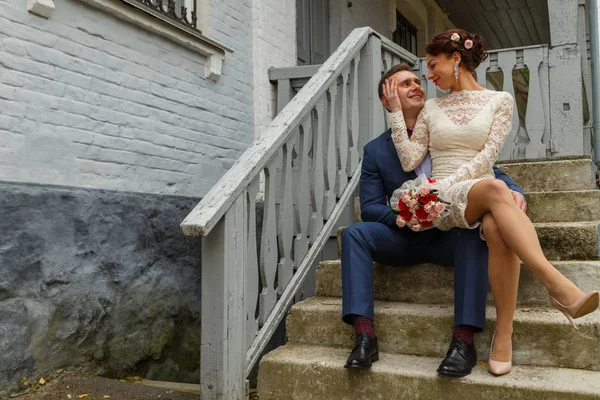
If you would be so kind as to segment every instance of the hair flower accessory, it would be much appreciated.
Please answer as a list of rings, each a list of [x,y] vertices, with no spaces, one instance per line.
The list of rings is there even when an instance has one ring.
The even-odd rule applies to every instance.
[[[471,49],[473,45],[473,41],[469,39],[466,39],[464,43],[464,47],[467,49]]]
[[[459,42],[461,38],[459,34],[457,33],[453,33],[451,36],[451,40],[458,43]]]

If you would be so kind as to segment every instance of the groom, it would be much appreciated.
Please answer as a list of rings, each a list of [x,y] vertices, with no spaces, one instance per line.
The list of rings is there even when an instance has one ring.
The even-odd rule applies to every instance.
[[[435,263],[455,268],[454,291],[455,295],[454,312],[455,325],[449,350],[438,368],[440,374],[450,376],[464,376],[470,373],[477,360],[473,336],[484,328],[488,281],[487,269],[488,251],[486,243],[480,239],[479,229],[467,230],[457,228],[446,232],[434,229],[416,233],[407,228],[398,228],[387,202],[394,190],[421,173],[431,177],[431,161],[429,154],[418,168],[410,172],[403,171],[392,140],[390,129],[365,145],[364,150],[360,183],[360,201],[362,222],[354,224],[342,231],[342,253],[343,321],[355,327],[355,346],[346,363],[345,368],[368,368],[379,356],[378,344],[374,329],[373,261],[381,264],[400,267],[424,263]],[[398,93],[407,127],[414,127],[419,112],[424,106],[424,93],[420,80],[408,65],[400,63],[386,72],[379,83],[379,97],[387,110],[388,104],[381,90],[385,79],[394,79],[398,84]],[[494,166],[495,177],[504,181],[513,192],[513,198],[523,211],[526,207],[522,190],[503,172]],[[489,240],[490,246],[499,241]]]

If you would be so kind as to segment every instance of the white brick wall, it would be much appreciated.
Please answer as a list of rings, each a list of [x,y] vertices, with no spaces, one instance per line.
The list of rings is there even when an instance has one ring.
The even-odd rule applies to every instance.
[[[226,56],[222,76],[216,83],[203,78],[204,57],[163,38],[133,26],[76,0],[61,0],[49,20],[28,13],[23,0],[0,1],[0,180],[4,180],[143,192],[203,196],[243,152],[254,138],[252,98],[253,94],[252,65],[251,0],[211,0],[211,36],[235,51]]]
[[[296,15],[295,0],[253,0],[254,65],[254,84],[255,130],[257,138],[267,128],[276,113],[276,86],[270,83],[268,79],[268,69],[272,67],[291,67],[296,65]]]

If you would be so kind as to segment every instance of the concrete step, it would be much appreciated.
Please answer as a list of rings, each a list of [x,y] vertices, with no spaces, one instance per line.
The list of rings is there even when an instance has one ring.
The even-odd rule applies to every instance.
[[[550,260],[598,260],[600,252],[599,245],[599,236],[600,221],[590,221],[586,222],[566,222],[534,223],[545,256]]]
[[[534,223],[542,248],[546,257],[550,260],[596,260],[600,259],[600,248],[599,237],[600,221],[595,221],[573,222],[558,222]],[[341,234],[344,228],[338,228],[338,257],[341,257]]]
[[[577,320],[578,330],[573,329],[562,314],[555,310],[546,308],[519,308],[515,316],[513,340],[513,362],[517,364],[600,370],[600,312],[596,312]],[[375,326],[381,350],[385,352],[428,357],[443,357],[447,350],[453,325],[453,305],[427,305],[377,301],[375,305]],[[289,342],[307,344],[343,347],[350,351],[353,346],[354,332],[352,327],[341,321],[341,298],[314,297],[297,304],[292,308],[287,321],[287,334]],[[475,337],[478,355],[484,359],[489,355],[489,343],[495,324],[495,309],[489,306],[487,310],[486,330]]]
[[[391,267],[378,264],[374,264],[374,296],[375,300],[396,301],[423,304],[454,304],[454,269],[434,264],[423,264],[405,267]],[[552,263],[556,268],[585,292],[592,290],[600,290],[600,261],[558,261]],[[340,260],[322,261],[317,268],[315,296],[342,297],[341,264]],[[546,290],[537,279],[526,267],[522,265],[519,287],[518,304],[522,306],[549,306],[548,295]],[[494,304],[491,293],[488,297],[489,305]]]
[[[554,160],[550,159],[530,162],[501,162],[497,165],[508,175],[526,192],[566,191],[585,190],[595,189],[596,169],[590,158],[576,158],[571,159]]]
[[[546,192],[531,192],[526,194],[526,197],[528,205],[527,214],[533,222],[560,222],[589,221],[600,220],[600,190],[584,190],[580,191]]]
[[[600,399],[600,372],[553,368],[515,366],[510,374],[500,377],[491,376],[485,366],[476,366],[469,376],[459,379],[442,378],[435,372],[441,359],[381,353],[380,358],[370,370],[349,370],[342,368],[350,350],[318,346],[289,344],[275,350],[264,357],[260,364],[258,380],[258,392],[261,400],[373,400],[377,399],[462,400],[466,399],[507,400],[517,399],[524,400],[577,400]]]

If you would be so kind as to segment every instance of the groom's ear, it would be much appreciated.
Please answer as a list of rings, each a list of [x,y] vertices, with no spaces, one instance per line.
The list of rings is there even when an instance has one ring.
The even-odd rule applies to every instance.
[[[390,111],[389,105],[386,98],[385,97],[384,95],[381,99],[381,102],[384,107],[388,111]]]

